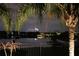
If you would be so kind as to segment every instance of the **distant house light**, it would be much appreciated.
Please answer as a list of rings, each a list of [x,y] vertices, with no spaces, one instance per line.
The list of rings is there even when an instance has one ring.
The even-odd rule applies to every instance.
[[[39,31],[39,29],[35,27],[35,31]]]
[[[39,29],[35,27],[36,28],[31,28],[27,30],[31,32],[35,32],[39,31]]]

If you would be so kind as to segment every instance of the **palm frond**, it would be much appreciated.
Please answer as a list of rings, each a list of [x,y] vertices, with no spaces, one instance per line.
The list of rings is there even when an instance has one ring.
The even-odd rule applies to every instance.
[[[31,7],[35,8],[35,14],[38,15],[40,24],[42,21],[43,16],[46,10],[46,5],[43,3],[36,3],[31,5],[33,6]]]
[[[4,30],[6,31],[10,31],[10,27],[11,23],[10,24],[11,19],[9,14],[9,10],[6,6],[5,4],[0,4],[0,15],[2,18],[2,20],[4,24]]]
[[[18,14],[16,22],[16,30],[19,31],[24,23],[26,20],[27,22],[27,19],[33,15],[34,17],[34,15],[38,15],[40,22],[41,24],[43,13],[45,10],[45,4],[41,3],[39,4],[35,3],[33,4],[24,4],[21,6],[19,11]]]
[[[24,23],[26,20],[27,22],[27,20],[30,16],[34,15],[35,11],[33,7],[32,8],[31,4],[24,4],[20,7],[20,11],[19,9],[16,21],[16,31],[19,31]]]
[[[62,17],[63,11],[62,13],[63,9],[64,8],[59,8],[61,7],[57,4],[48,3],[50,4],[46,4],[46,13],[48,16],[49,18],[51,15],[51,17],[56,16],[60,18],[61,15]],[[52,16],[52,15],[53,15],[54,16]]]

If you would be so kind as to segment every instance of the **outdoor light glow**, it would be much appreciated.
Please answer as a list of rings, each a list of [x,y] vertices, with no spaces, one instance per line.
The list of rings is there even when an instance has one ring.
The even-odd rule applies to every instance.
[[[13,36],[13,32],[11,32],[12,34]]]
[[[35,27],[35,31],[39,31],[39,29]]]
[[[37,38],[33,39],[36,40],[37,40]]]
[[[43,37],[43,35],[37,35],[37,38],[42,39]]]
[[[60,35],[62,33],[58,33],[57,31],[57,35]]]

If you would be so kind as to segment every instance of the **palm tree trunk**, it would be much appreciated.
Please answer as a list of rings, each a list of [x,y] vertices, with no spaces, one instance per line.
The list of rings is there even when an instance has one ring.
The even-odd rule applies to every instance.
[[[70,28],[69,33],[69,43],[70,41],[69,46],[69,54],[70,56],[74,56],[74,33],[75,31],[71,28]],[[71,30],[73,30],[73,32],[70,31]]]
[[[3,47],[4,51],[6,57],[7,55],[6,48],[3,44]]]
[[[4,47],[5,56],[7,56],[7,53],[5,48]]]
[[[5,55],[6,56],[7,56],[6,47],[3,43],[1,43],[3,47]]]
[[[10,52],[10,56],[12,56],[13,48],[11,46]]]
[[[70,15],[68,20],[66,20],[66,26],[68,27],[69,31],[69,54],[70,56],[74,56],[74,40],[75,28],[78,21],[78,20],[77,16],[74,21],[73,18],[74,20],[74,16],[72,14],[71,17]]]

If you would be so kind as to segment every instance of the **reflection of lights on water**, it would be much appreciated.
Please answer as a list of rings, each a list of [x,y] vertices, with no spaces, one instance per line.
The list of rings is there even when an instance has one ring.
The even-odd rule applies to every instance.
[[[10,33],[13,34],[13,32]]]
[[[10,37],[13,38],[13,36]]]
[[[10,33],[12,34],[11,38],[13,38],[13,32]]]
[[[37,38],[33,39],[36,40],[37,40]]]
[[[54,35],[52,34],[45,34],[47,37],[52,36]]]
[[[37,35],[37,38],[42,39],[43,37],[43,35]]]
[[[57,32],[57,35],[60,35],[62,33]]]

